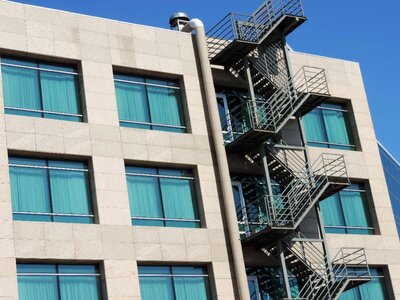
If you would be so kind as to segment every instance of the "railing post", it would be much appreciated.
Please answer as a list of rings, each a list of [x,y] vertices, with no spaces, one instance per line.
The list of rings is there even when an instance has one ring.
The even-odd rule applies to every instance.
[[[267,190],[268,194],[266,198],[270,202],[274,212],[275,212],[273,193],[272,188],[270,175],[268,167],[268,163],[264,144],[261,144],[260,149],[260,153],[262,161],[263,169],[264,176],[266,180]],[[271,217],[275,218],[277,214],[273,213],[273,217],[272,215]],[[271,224],[272,223],[276,220],[271,220]],[[272,198],[267,198],[270,197]]]
[[[328,244],[327,243],[327,239],[326,232],[324,226],[321,210],[319,205],[317,205],[315,209],[316,209],[316,212],[319,226],[321,234],[323,241],[323,248],[325,255],[326,260],[325,263],[327,264],[328,268],[328,279],[329,277],[330,276],[334,276],[333,271],[331,256],[329,250]]]
[[[290,286],[288,273],[285,259],[285,255],[283,251],[282,243],[283,242],[279,241],[277,246],[282,270],[283,274],[285,287],[287,299],[292,299]]]
[[[236,26],[239,25],[235,22],[233,13],[230,13],[230,18],[233,34],[234,32],[234,36],[235,40],[238,40],[238,32],[239,28]]]
[[[259,122],[258,118],[257,105],[256,99],[251,73],[249,62],[247,57],[245,55],[243,58],[243,62],[246,72],[246,76],[250,98],[251,103],[250,107],[249,107],[254,114],[254,127],[258,126]]]

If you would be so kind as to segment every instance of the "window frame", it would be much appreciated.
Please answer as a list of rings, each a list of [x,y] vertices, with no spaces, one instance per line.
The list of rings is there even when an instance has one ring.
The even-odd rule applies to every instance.
[[[26,262],[17,262],[17,281],[18,283],[18,278],[23,277],[56,277],[57,279],[56,283],[58,298],[58,300],[61,300],[61,289],[60,277],[94,277],[98,280],[96,280],[98,290],[99,300],[103,299],[103,292],[101,276],[100,266],[96,264],[74,264],[52,263],[48,263]],[[56,273],[42,272],[43,273],[37,272],[31,272],[33,273],[25,272],[18,272],[18,266],[22,266],[20,265],[54,266]],[[83,266],[94,267],[96,273],[76,273],[60,272],[60,266],[77,266],[75,267]]]
[[[39,89],[40,105],[41,109],[34,109],[12,106],[4,106],[4,111],[6,114],[19,115],[23,115],[24,112],[31,113],[37,113],[41,116],[29,115],[26,116],[37,117],[47,119],[54,119],[62,121],[83,122],[84,120],[81,91],[80,90],[81,86],[79,78],[79,74],[76,66],[62,63],[48,62],[41,60],[29,59],[10,56],[0,56],[0,64],[1,68],[4,66],[32,70],[36,70]],[[43,109],[43,94],[41,78],[41,72],[47,72],[74,76],[74,80],[76,88],[77,106],[79,113],[77,114],[51,111]],[[30,66],[5,62],[3,62],[3,59],[9,59],[11,60],[35,64],[37,66]],[[54,69],[39,67],[42,64],[49,66],[70,68],[75,71],[65,71]],[[50,117],[45,115],[65,117],[63,120],[55,117]],[[77,120],[68,119],[66,117],[77,118]],[[19,114],[14,112],[21,112]]]
[[[389,283],[386,279],[388,275],[387,272],[386,267],[385,269],[381,267],[368,266],[370,271],[371,280],[363,284],[364,287],[368,285],[370,283],[374,281],[379,281],[382,286],[383,290],[383,292],[387,297],[390,293],[391,288],[388,283]],[[361,300],[361,295],[360,288],[361,286],[357,286],[352,289],[352,291],[357,293],[357,296],[358,294]],[[357,269],[356,267],[353,269]],[[381,281],[383,278],[383,282]]]
[[[91,179],[89,175],[90,171],[86,162],[82,161],[62,160],[20,156],[10,155],[8,165],[10,174],[11,172],[11,168],[24,168],[41,169],[46,170],[46,178],[45,178],[49,185],[47,190],[49,199],[49,204],[51,212],[34,212],[14,211],[14,207],[12,207],[13,221],[34,222],[66,223],[75,224],[95,224],[95,219],[93,197],[91,191]],[[86,173],[85,182],[87,186],[88,195],[88,207],[92,214],[83,214],[61,213],[55,213],[54,209],[51,184],[50,183],[50,170],[67,171]],[[62,162],[83,163],[83,168],[81,169],[49,166],[49,162]],[[16,159],[37,160],[43,161],[46,164],[42,166],[36,165],[20,164],[10,163],[10,159]],[[31,216],[48,216],[51,221],[41,220],[28,220],[14,219],[14,215]],[[62,221],[56,221],[54,217],[70,217],[70,222]],[[88,222],[72,222],[75,217],[78,218],[87,218]]]
[[[156,191],[160,198],[161,203],[161,207],[163,218],[155,217],[145,217],[131,216],[132,226],[146,226],[165,227],[188,228],[196,229],[197,228],[202,228],[203,223],[200,217],[200,210],[197,190],[195,184],[195,178],[192,170],[184,169],[178,169],[143,166],[131,165],[125,165],[125,174],[128,181],[128,176],[135,177],[150,177],[157,178],[157,182],[155,187]],[[179,179],[192,181],[193,195],[192,202],[194,210],[194,214],[197,215],[197,219],[174,218],[166,218],[165,213],[163,196],[161,190],[161,184],[160,179],[162,178]],[[190,172],[191,176],[180,176],[166,175],[160,174],[160,170],[169,171],[177,171]],[[141,173],[135,172],[128,172],[128,168],[142,168],[156,171],[156,174]],[[135,219],[137,221],[160,221],[164,225],[156,225],[134,224]],[[166,225],[170,222],[178,224],[191,224],[189,223],[197,224],[193,227],[181,226],[176,226]],[[129,199],[130,205],[133,200]]]
[[[307,136],[306,137],[308,146],[340,150],[351,151],[357,151],[357,146],[355,143],[355,135],[350,125],[350,119],[349,110],[347,104],[343,103],[335,102],[330,102],[326,103],[323,103],[319,105],[311,111],[318,110],[320,117],[320,123],[323,128],[323,132],[322,133],[326,141],[317,141],[309,140]],[[327,129],[327,125],[324,117],[322,113],[324,111],[333,111],[342,112],[344,117],[344,121],[347,133],[348,138],[350,142],[349,144],[344,144],[333,142],[328,141],[329,139],[327,135],[328,130]],[[328,104],[335,105],[339,105],[342,107],[340,108],[327,107],[323,105],[330,105]],[[302,120],[303,127],[305,127],[304,121]],[[307,114],[302,117],[302,119],[308,115]]]
[[[343,200],[340,193],[345,192],[360,193],[365,206],[365,210],[366,218],[371,225],[366,227],[362,226],[342,225],[328,225],[324,224],[324,229],[327,234],[345,234],[372,235],[376,235],[376,229],[373,224],[369,200],[368,199],[369,194],[366,187],[366,183],[360,182],[362,183],[352,183],[364,188],[356,189],[352,189],[351,186],[342,190],[337,193],[338,201],[339,206],[340,204],[340,211],[339,213],[344,223],[346,223],[345,211],[343,205],[343,201],[352,201],[350,200]],[[361,230],[365,233],[360,233]],[[322,214],[323,216],[323,212],[321,210]]]
[[[115,85],[116,82],[125,83],[136,85],[140,85],[145,87],[145,97],[146,107],[148,111],[148,117],[150,122],[137,121],[121,119],[118,113],[119,122],[120,126],[130,128],[136,128],[148,130],[155,130],[169,132],[184,133],[188,133],[188,126],[184,111],[184,104],[182,91],[181,84],[177,80],[165,79],[161,78],[151,77],[140,75],[129,74],[122,72],[118,72],[114,71],[114,76],[113,78],[115,89],[118,89]],[[148,86],[170,89],[179,90],[178,112],[180,116],[180,121],[182,125],[172,125],[156,123],[152,122],[152,116],[149,97]],[[163,81],[171,83],[171,85],[158,84],[149,82],[146,80]],[[116,78],[117,76],[132,77],[132,80]],[[143,82],[133,80],[135,77],[139,77],[143,79]],[[143,128],[139,126],[149,126],[149,128]],[[158,128],[157,127],[165,128],[165,130]],[[118,98],[117,100],[117,108],[118,106]],[[172,131],[175,129],[180,131]],[[130,123],[133,126],[129,126]],[[135,127],[136,124],[139,127]],[[171,131],[167,129],[172,129]]]
[[[173,291],[174,299],[176,299],[176,289],[174,281],[174,278],[206,278],[206,291],[207,299],[210,300],[212,295],[210,278],[207,266],[198,266],[176,265],[138,265],[138,269],[139,287],[140,289],[140,278],[152,278],[156,277],[164,278],[171,278],[172,282],[172,287],[171,285]],[[182,274],[174,274],[174,268],[185,268],[185,267],[189,268],[194,267],[203,269],[203,274],[192,274],[188,273]],[[169,273],[162,274],[160,273],[141,273],[141,267],[168,268]]]

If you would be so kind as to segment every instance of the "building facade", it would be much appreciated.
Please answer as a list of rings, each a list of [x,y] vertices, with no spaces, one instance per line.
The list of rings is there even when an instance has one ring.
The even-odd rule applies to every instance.
[[[266,2],[250,16],[230,14],[205,34],[203,24],[196,19],[190,21],[182,15],[171,24],[179,30],[167,30],[26,5],[0,0],[0,7],[0,181],[0,299],[200,299],[240,300],[283,299],[400,299],[400,246],[360,70],[358,63],[289,51],[284,38],[306,20],[300,0]]]
[[[400,165],[396,159],[390,154],[382,144],[378,142],[379,149],[386,180],[387,184],[392,205],[393,211],[398,232],[400,238]]]

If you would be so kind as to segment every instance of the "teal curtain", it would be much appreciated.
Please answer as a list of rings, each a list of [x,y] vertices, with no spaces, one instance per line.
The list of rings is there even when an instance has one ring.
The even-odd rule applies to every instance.
[[[38,71],[33,69],[26,69],[22,68],[3,65],[2,69],[3,91],[5,106],[30,109],[41,110],[40,92],[38,76]],[[12,61],[11,63],[16,63]]]
[[[363,227],[370,227],[371,223],[369,219],[369,214],[365,199],[361,192],[347,191],[345,190],[340,192],[340,196],[342,201],[343,211],[345,219],[346,226]]]
[[[123,120],[132,121],[151,123],[150,116],[147,100],[146,89],[145,85],[124,82],[120,82],[116,81],[115,84],[119,118],[123,124]],[[124,123],[125,126],[131,126],[141,128],[150,129],[150,125],[140,124],[136,124]]]
[[[322,213],[324,224],[324,225],[331,226],[344,226],[346,225],[342,210],[341,201],[339,194],[340,193],[337,193],[324,200],[320,203],[320,206]]]
[[[48,174],[46,169],[11,166],[10,169],[10,181],[13,212],[24,212],[47,213],[51,213],[50,197],[48,179]],[[50,216],[30,215],[25,215],[15,214],[14,217],[15,220],[23,219],[43,221],[48,221],[52,218]],[[10,163],[21,163],[21,161],[10,159]],[[42,161],[32,160],[32,163],[45,163]]]
[[[206,275],[205,269],[201,267],[191,267],[147,266],[138,266],[141,295],[143,300],[153,300],[157,299],[170,300],[205,300],[209,299],[209,295],[208,278],[202,275]]]
[[[59,278],[60,286],[60,290],[61,300],[100,300],[100,295],[99,278],[95,276],[60,276]]]
[[[207,289],[207,279],[202,277],[174,277],[174,283],[176,296],[176,300],[208,300]]]
[[[361,298],[363,300],[383,300],[388,299],[387,296],[385,285],[384,278],[373,278],[369,283],[362,285],[359,287]]]
[[[196,203],[194,193],[194,189],[192,180],[188,179],[160,178],[160,183],[163,202],[165,218],[178,219],[188,219],[193,220],[198,219],[197,212]],[[179,222],[176,226],[185,226],[185,223]],[[176,224],[172,220],[169,225]]]
[[[158,181],[158,178],[154,177],[136,176],[127,175],[127,180],[128,190],[131,212],[131,216],[134,217],[160,218],[164,217]],[[133,221],[137,225],[146,225],[163,226],[163,221]]]
[[[75,75],[43,71],[40,71],[40,79],[42,95],[43,106],[43,110],[52,112],[56,112],[74,114],[80,114],[80,106],[78,92],[77,81]],[[55,114],[54,117],[58,117]]]
[[[322,110],[322,112],[326,127],[326,131],[327,137],[329,142],[334,143],[349,145],[351,142],[349,136],[349,132],[347,128],[344,112],[340,111],[328,110]]]
[[[39,264],[17,264],[19,299],[28,300],[100,300],[100,282],[96,265],[61,265]],[[40,275],[47,273],[49,275]],[[28,273],[31,275],[23,275]]]
[[[57,65],[39,64],[35,62],[14,59],[2,58],[2,63],[17,65],[22,67],[3,65],[2,68],[5,105],[13,108],[6,109],[6,113],[39,117],[44,117],[75,121],[81,121],[81,116],[69,116],[39,112],[42,110],[53,112],[75,114],[81,114],[78,83],[77,78],[75,74],[60,73],[42,70],[38,70],[38,68],[64,72],[77,73],[73,67],[66,67]],[[19,108],[38,110],[38,112],[33,112],[18,110]],[[32,67],[30,69],[25,67]]]
[[[148,97],[151,115],[152,123],[157,124],[179,126],[183,126],[183,119],[181,107],[181,100],[180,91],[177,89],[167,88],[165,87],[147,86]],[[167,127],[163,127],[154,126],[154,129],[158,129],[167,130]],[[171,128],[168,130],[181,132],[183,130],[178,128],[177,129]]]
[[[303,123],[305,131],[305,135],[306,135],[308,141],[321,142],[326,142],[328,141],[324,124],[321,111],[320,109],[315,109],[313,110],[303,117]]]
[[[18,276],[18,284],[19,300],[59,300],[58,295],[57,276]]]
[[[172,281],[172,277],[140,277],[139,281],[140,285],[141,297],[142,300],[154,300],[158,299],[167,300],[174,300],[174,293]]]
[[[44,275],[23,275],[27,273],[32,274],[40,273],[41,274],[47,274],[45,273],[53,274],[57,273],[56,266],[43,264],[44,265],[34,264],[17,264],[18,284],[19,300],[58,300],[59,290],[56,276]]]
[[[360,286],[349,290],[345,292],[340,296],[340,300],[384,300],[388,299],[386,290],[385,285],[384,278],[373,277],[371,281]]]
[[[340,300],[367,300],[361,297],[360,293],[359,288],[354,288],[344,292],[340,297]]]
[[[69,162],[49,161],[49,166],[52,167],[77,169],[77,171],[73,170],[58,170],[50,169],[49,171],[51,191],[51,195],[54,213],[77,214],[88,215],[92,214],[90,199],[89,194],[90,196],[88,177],[88,173],[78,170],[84,168],[82,163]],[[55,221],[66,221],[70,220],[77,223],[79,220],[84,223],[90,222],[91,218],[89,217],[75,217],[55,216]]]

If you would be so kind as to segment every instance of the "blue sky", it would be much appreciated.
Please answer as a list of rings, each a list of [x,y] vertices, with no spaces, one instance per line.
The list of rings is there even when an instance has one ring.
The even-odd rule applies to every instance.
[[[309,20],[292,34],[288,40],[294,50],[356,61],[360,61],[376,132],[378,138],[393,155],[400,160],[400,96],[398,92],[400,85],[400,29],[398,13],[400,9],[400,0],[367,1],[363,0],[337,0],[333,1],[309,0],[303,0],[306,14]],[[192,17],[201,18],[208,28],[213,25],[230,11],[245,13],[250,13],[261,4],[261,0],[207,0],[193,1],[173,0],[169,1],[163,0],[115,0],[111,1],[101,0],[21,0],[20,2],[75,12],[109,18],[136,23],[168,28],[168,21],[170,14],[176,11],[185,11]]]

